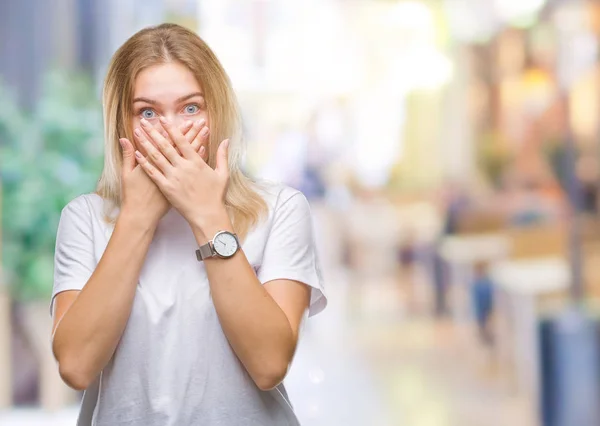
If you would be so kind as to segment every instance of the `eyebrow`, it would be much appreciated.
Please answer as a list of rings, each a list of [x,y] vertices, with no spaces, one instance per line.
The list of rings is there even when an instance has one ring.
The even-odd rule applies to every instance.
[[[180,103],[185,102],[185,101],[194,97],[203,97],[203,93],[201,92],[196,92],[189,94],[179,98],[174,102],[176,103]],[[142,102],[154,105],[156,105],[160,103],[156,101],[148,98],[142,97],[138,97],[133,99],[133,103]]]

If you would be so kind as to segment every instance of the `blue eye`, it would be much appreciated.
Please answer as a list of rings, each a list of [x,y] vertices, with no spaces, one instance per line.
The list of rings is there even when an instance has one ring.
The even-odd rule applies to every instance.
[[[142,117],[147,119],[151,119],[156,117],[155,113],[152,109],[146,108],[147,109],[143,109],[141,112]]]
[[[199,109],[198,105],[192,104],[188,105],[187,105],[184,110],[186,114],[196,114],[199,110]]]

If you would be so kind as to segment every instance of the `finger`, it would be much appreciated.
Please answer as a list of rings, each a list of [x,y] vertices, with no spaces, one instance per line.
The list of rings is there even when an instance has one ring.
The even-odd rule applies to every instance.
[[[199,136],[201,140],[201,144],[207,146],[210,132],[210,129],[206,126],[204,126],[201,131],[200,130]]]
[[[180,132],[184,135],[186,135],[192,127],[193,126],[193,122],[189,120],[187,120],[183,123],[179,127]],[[161,134],[165,139],[169,139],[170,138],[167,132],[163,129],[161,132]],[[170,143],[173,145],[173,142]]]
[[[186,138],[187,142],[191,145],[199,135],[200,132],[203,128],[205,124],[205,120],[201,119],[192,123],[192,127],[188,133],[186,134]]]
[[[136,164],[136,160],[135,160],[133,144],[129,140],[125,138],[119,139],[122,150],[123,165],[122,170],[123,172],[127,172],[131,171],[135,168]]]
[[[199,148],[200,148],[201,142],[199,135],[200,132],[204,126],[206,120],[202,119],[194,122],[191,122],[192,126],[189,131],[186,135],[186,140],[189,145],[194,153],[197,153]]]
[[[166,175],[168,175],[173,167],[173,166],[165,157],[162,152],[149,141],[143,132],[139,129],[135,129],[134,134],[142,147],[144,148],[149,159]]]
[[[208,162],[208,152],[206,148],[206,146],[201,144],[201,138],[197,137],[191,145],[192,149],[196,152],[198,153],[204,162]]]
[[[189,120],[186,120],[183,124],[179,126],[179,129],[184,136],[186,136],[186,140],[188,139],[186,135],[188,134],[193,127],[193,122]],[[169,138],[168,133],[163,129],[162,135],[166,138]],[[182,155],[178,148],[175,145],[175,148],[179,156],[183,156]],[[174,141],[170,143],[174,144]]]
[[[200,137],[198,137],[192,142],[191,146],[194,152],[196,152],[200,153],[200,149],[204,146],[202,144],[201,146],[201,141]],[[206,152],[207,151],[204,151],[204,155]],[[203,158],[204,160],[204,157]]]
[[[184,158],[192,159],[195,154],[190,145],[185,138],[185,137],[172,123],[172,122],[165,117],[161,116],[159,120],[162,126],[166,131],[169,134],[170,138],[174,143],[178,150]]]
[[[217,153],[216,165],[215,170],[223,176],[227,176],[229,171],[228,159],[229,145],[229,138],[220,143]]]
[[[191,142],[191,146],[193,151],[198,152],[203,160],[206,162],[208,161],[208,139],[209,138],[201,136],[199,132],[195,139]],[[201,148],[205,148],[204,149],[201,153],[200,150]]]
[[[192,121],[187,120],[181,125],[179,127],[180,132],[184,135],[186,135],[192,127],[193,123]],[[170,140],[170,138],[167,132],[163,129],[159,132],[164,138]],[[174,142],[170,141],[173,146]]]
[[[164,188],[168,181],[166,177],[162,174],[160,170],[156,168],[153,164],[138,151],[135,151],[135,158],[138,163],[146,173],[157,185],[160,189]]]
[[[144,131],[164,156],[171,164],[175,165],[181,157],[168,139],[162,136],[158,129],[156,129],[147,119],[142,119],[141,121]],[[154,159],[152,156],[151,158],[153,161]]]
[[[187,120],[180,126],[180,130],[183,135],[187,135],[187,133],[191,130],[193,126],[193,122],[191,120]]]
[[[206,162],[208,161],[208,155],[209,137],[210,131],[208,127],[204,126],[198,135],[198,141],[195,143],[200,145],[198,146],[204,146],[205,148],[203,155],[201,155],[202,159]],[[194,147],[195,149],[195,144]]]
[[[200,146],[200,148],[198,151],[198,153],[200,156],[204,161],[205,162],[207,162],[207,151],[205,147],[204,146]]]

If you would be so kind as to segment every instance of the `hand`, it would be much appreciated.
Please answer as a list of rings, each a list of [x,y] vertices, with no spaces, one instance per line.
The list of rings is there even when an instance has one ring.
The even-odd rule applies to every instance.
[[[121,186],[122,184],[122,196],[121,211],[129,212],[137,218],[144,218],[141,220],[148,220],[151,226],[155,226],[168,210],[170,206],[169,202],[155,184],[135,161],[135,150],[132,143],[127,138],[121,138],[120,142],[122,149],[123,161]],[[196,152],[202,145],[203,138],[199,136],[200,126],[188,121],[181,128],[181,133],[186,135],[186,143]]]
[[[191,145],[194,151],[198,152],[202,146],[206,146],[208,139],[205,135],[200,134],[204,126],[205,122],[203,119],[198,121],[193,122],[189,120],[182,124],[180,128],[181,133],[185,136],[186,141]],[[166,139],[169,139],[170,143],[174,146],[178,153],[180,153],[174,142],[170,138],[167,132],[159,125],[161,135]],[[208,159],[208,152],[205,148],[201,156],[206,162]]]
[[[128,139],[123,138],[119,140],[121,144],[123,153],[123,160],[121,186],[122,197],[121,208],[121,213],[126,213],[134,216],[136,219],[155,227],[159,221],[169,209],[170,205],[161,192],[143,170],[136,164],[134,147]]]
[[[216,166],[214,170],[208,166],[202,157],[206,151],[204,144],[197,153],[187,142],[182,133],[165,118],[161,116],[160,121],[164,129],[175,144],[174,146],[155,128],[145,119],[141,120],[143,130],[136,129],[135,134],[138,141],[147,153],[149,158],[144,157],[140,152],[136,150],[136,159],[148,176],[153,180],[173,206],[183,215],[193,228],[203,229],[205,225],[217,219],[222,221],[227,216],[224,204],[224,197],[229,179],[228,158],[228,140],[223,141],[218,147]],[[209,130],[206,125],[199,134],[204,138],[208,138]]]

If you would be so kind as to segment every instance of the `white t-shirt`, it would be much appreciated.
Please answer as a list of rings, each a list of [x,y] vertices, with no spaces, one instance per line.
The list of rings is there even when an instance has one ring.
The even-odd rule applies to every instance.
[[[85,391],[78,425],[117,426],[270,426],[298,425],[283,385],[265,392],[258,389],[231,348],[221,326],[210,295],[209,284],[203,263],[196,260],[197,243],[187,222],[173,207],[159,223],[140,274],[130,317],[113,357],[94,383]],[[312,287],[309,316],[320,312],[326,305],[321,274],[315,246],[311,214],[308,202],[301,192],[282,185],[269,183],[260,191],[269,207],[268,217],[249,233],[242,247],[260,282],[264,283],[276,279],[287,279],[299,281]],[[53,296],[65,290],[81,290],[97,265],[109,241],[113,228],[103,220],[103,199],[96,194],[86,194],[76,198],[63,209],[57,234]]]

